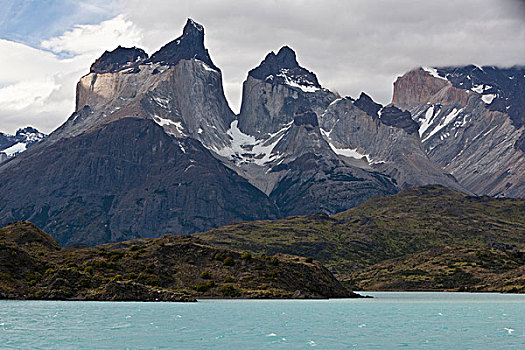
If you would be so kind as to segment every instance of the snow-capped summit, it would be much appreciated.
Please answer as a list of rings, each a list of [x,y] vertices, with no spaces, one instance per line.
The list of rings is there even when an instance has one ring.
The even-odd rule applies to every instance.
[[[300,66],[297,61],[295,52],[289,46],[283,46],[276,55],[272,50],[265,58],[260,65],[249,72],[249,76],[259,80],[262,80],[271,84],[280,84],[298,88],[306,92],[314,92],[322,88],[315,74]]]
[[[24,151],[33,145],[46,137],[46,135],[40,132],[36,129],[32,127],[28,126],[29,127],[18,129],[15,135],[0,133],[0,162],[15,156],[19,153]]]

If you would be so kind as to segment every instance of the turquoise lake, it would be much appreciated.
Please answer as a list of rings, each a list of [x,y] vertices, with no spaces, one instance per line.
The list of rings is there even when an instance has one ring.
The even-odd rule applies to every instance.
[[[145,303],[34,301],[0,301],[0,349],[264,349],[525,349],[525,295],[446,293],[410,293],[364,292],[360,294],[375,296],[374,299],[304,300],[203,300],[197,303]]]

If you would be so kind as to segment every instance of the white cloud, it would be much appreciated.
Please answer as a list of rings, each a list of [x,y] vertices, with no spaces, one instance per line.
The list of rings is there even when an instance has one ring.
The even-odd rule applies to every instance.
[[[77,26],[59,36],[43,42],[42,46],[45,50],[32,48],[23,44],[5,40],[0,40],[0,108],[0,131],[12,133],[20,127],[31,125],[47,133],[59,126],[74,111],[75,95],[75,86],[80,77],[88,72],[90,64],[105,50],[111,50],[120,44],[133,45],[140,45],[140,31],[128,20],[122,16],[118,16],[113,19],[94,25],[85,25]],[[75,55],[71,58],[61,58],[65,52]]]
[[[112,48],[117,44],[124,46],[132,46],[141,42],[141,33],[132,22],[125,19],[123,15],[120,15],[110,20],[102,22],[98,25],[77,25],[71,30],[66,32],[60,36],[43,41],[41,45],[44,49],[48,49],[56,53],[67,53],[76,55],[94,53],[100,52],[101,48]]]

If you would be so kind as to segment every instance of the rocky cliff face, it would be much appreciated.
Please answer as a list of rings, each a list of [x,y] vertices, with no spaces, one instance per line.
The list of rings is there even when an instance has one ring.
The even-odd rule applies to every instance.
[[[267,138],[270,134],[275,133],[287,126],[294,120],[295,113],[303,109],[310,109],[317,113],[321,112],[337,97],[331,92],[321,87],[315,74],[300,66],[297,61],[295,52],[285,45],[276,53],[270,52],[258,67],[252,69],[243,85],[243,95],[241,109],[239,117],[239,129],[243,132],[258,138]]]
[[[394,106],[384,107],[374,102],[370,97],[363,93],[356,101],[348,97],[339,99],[333,102],[320,117],[321,131],[333,150],[338,154],[367,169],[391,176],[396,182],[398,188],[404,188],[427,184],[441,184],[452,188],[461,189],[460,185],[449,175],[427,157],[417,134],[417,125],[411,118],[410,113],[401,110]]]
[[[215,158],[207,148],[221,148],[230,143],[226,133],[234,116],[224,97],[221,72],[213,65],[203,45],[204,33],[200,25],[188,19],[183,35],[164,47],[149,58],[142,50],[121,48],[105,53],[93,65],[90,72],[77,85],[77,107],[73,115],[44,141],[23,156],[6,163],[0,169],[0,222],[30,219],[47,230],[62,244],[82,243],[93,244],[139,237],[196,232],[232,221],[279,217],[279,210],[269,198]],[[165,60],[165,56],[178,58]]]
[[[204,46],[204,30],[200,25],[188,19],[182,36],[163,47],[149,58],[141,49],[134,48],[130,49],[118,48],[111,52],[106,52],[93,65],[90,73],[81,78],[77,86],[76,112],[49,138],[51,142],[67,137],[75,136],[121,118],[132,117],[152,120],[161,126],[168,133],[178,137],[191,137],[200,141],[207,147],[223,148],[228,142],[226,132],[234,116],[226,101],[223,90],[221,72],[212,62]]]
[[[276,53],[270,52],[259,66],[250,71],[244,84],[241,111],[229,132],[232,137],[232,145],[217,152],[233,162],[241,173],[253,184],[273,198],[284,216],[319,212],[334,213],[355,205],[375,195],[397,192],[392,178],[351,164],[334,152],[321,133],[319,117],[337,96],[328,90],[321,87],[315,74],[299,65],[294,51],[285,46]]]
[[[63,140],[46,147],[39,147],[24,153],[0,169],[0,222],[10,222],[27,219],[44,228],[62,245],[77,243],[93,244],[142,237],[157,237],[168,233],[179,234],[200,231],[233,221],[278,217],[278,209],[265,195],[218,161],[197,140],[190,138],[174,138],[153,121],[134,118],[122,118],[79,136]]]
[[[524,128],[523,123],[523,89],[525,85],[524,68],[500,69],[489,67],[468,66],[452,68],[421,68],[410,72],[399,78],[394,85],[393,103],[409,110],[419,125],[418,133],[429,157],[451,174],[466,188],[474,193],[500,196],[525,197],[525,160],[523,153]]]

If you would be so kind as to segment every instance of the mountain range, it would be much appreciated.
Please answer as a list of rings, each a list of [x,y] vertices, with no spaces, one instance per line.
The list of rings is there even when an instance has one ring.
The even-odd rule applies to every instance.
[[[257,67],[249,71],[244,83],[240,114],[235,114],[230,108],[223,91],[221,70],[213,62],[204,44],[204,28],[189,18],[181,36],[149,55],[143,49],[119,47],[102,55],[78,83],[75,112],[58,129],[26,151],[0,165],[0,224],[28,220],[50,233],[61,245],[82,243],[91,245],[147,237],[198,232],[232,222],[319,213],[334,214],[358,205],[375,196],[394,194],[403,189],[429,184],[437,184],[472,194],[524,198],[524,67],[501,68],[476,66],[415,69],[396,79],[392,104],[383,106],[364,93],[357,98],[343,97],[321,86],[316,75],[300,65],[295,52],[287,46],[268,54]]]
[[[18,129],[14,135],[5,134],[0,132],[0,163],[1,163],[9,158],[13,157],[27,149],[43,139],[46,135],[40,132],[36,129],[31,127],[27,127]]]

